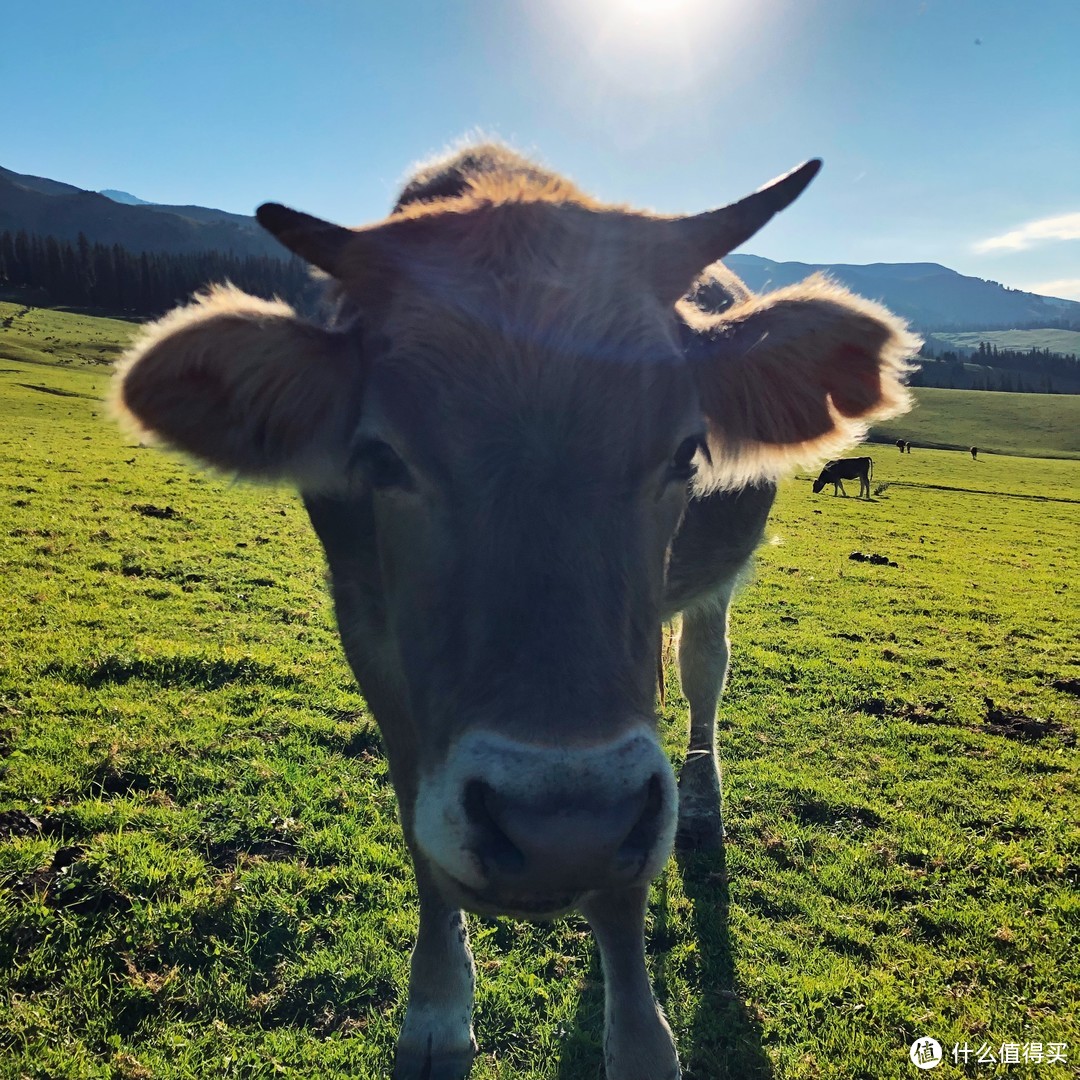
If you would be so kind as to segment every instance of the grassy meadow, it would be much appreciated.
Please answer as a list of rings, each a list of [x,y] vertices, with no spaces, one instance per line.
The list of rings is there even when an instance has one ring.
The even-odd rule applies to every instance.
[[[234,484],[127,440],[106,421],[107,355],[129,326],[30,311],[0,334],[0,1080],[386,1076],[404,1009],[408,954],[417,923],[416,898],[379,739],[338,648],[319,550],[295,494]],[[1060,1078],[1080,1075],[1080,654],[1077,649],[1080,461],[875,447],[874,499],[812,496],[807,474],[785,482],[755,572],[734,606],[732,673],[719,724],[725,775],[726,856],[674,858],[653,889],[647,948],[657,992],[674,1028],[688,1080],[892,1080],[916,1075],[907,1047],[919,1035],[951,1045],[1068,1042],[1068,1064],[942,1065],[933,1076]],[[476,1080],[595,1080],[602,1075],[602,983],[585,923],[569,918],[550,926],[472,919],[478,970]],[[688,718],[671,662],[663,736],[677,763]],[[897,567],[850,559],[853,552],[888,557]]]
[[[912,389],[916,405],[908,414],[874,427],[870,439],[887,443],[903,438],[918,447],[967,451],[973,444],[983,453],[1039,457],[1080,459],[1080,395],[1010,393],[920,387]]]
[[[0,361],[16,360],[26,364],[54,366],[78,365],[108,367],[120,356],[137,328],[136,324],[122,320],[91,316],[0,301]]]

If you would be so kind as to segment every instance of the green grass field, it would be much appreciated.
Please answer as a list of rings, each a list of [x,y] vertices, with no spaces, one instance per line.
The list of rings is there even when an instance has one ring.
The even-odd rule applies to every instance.
[[[120,355],[137,328],[136,324],[121,320],[90,316],[42,308],[27,308],[19,304],[0,301],[0,361],[16,360],[24,363],[65,366],[69,364],[110,366]]]
[[[1080,458],[1080,395],[1025,394],[943,389],[926,387],[913,389],[917,406],[908,414],[878,426],[870,433],[873,440],[889,443],[902,438],[920,447],[967,451],[971,445],[979,446],[981,452],[1033,457]]]
[[[293,493],[236,485],[125,440],[104,417],[108,371],[66,315],[30,313],[78,359],[59,365],[32,335],[0,337],[0,590],[0,1079],[385,1077],[403,1013],[408,954],[417,922],[415,894],[377,735],[336,643],[319,550]],[[1066,1078],[1080,1065],[1080,667],[1076,568],[1080,462],[876,448],[873,501],[813,496],[805,474],[785,483],[752,579],[734,606],[732,673],[720,720],[729,838],[726,856],[673,859],[653,890],[647,948],[657,990],[675,1031],[688,1080],[892,1080],[916,1076],[907,1048],[917,1035],[969,1046],[1067,1042],[1069,1064],[944,1065],[933,1076]],[[600,969],[585,925],[575,918],[547,926],[473,919],[478,967],[476,1080],[594,1080],[602,1075]],[[663,735],[676,763],[688,717],[671,669]],[[853,551],[888,556],[897,568],[850,560]]]
[[[1056,329],[1027,329],[965,332],[933,331],[933,337],[965,349],[977,349],[982,340],[1003,349],[1014,349],[1025,351],[1036,348],[1080,357],[1080,331]]]

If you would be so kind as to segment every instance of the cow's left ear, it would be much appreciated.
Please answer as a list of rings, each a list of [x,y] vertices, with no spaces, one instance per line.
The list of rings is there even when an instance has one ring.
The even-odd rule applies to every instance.
[[[904,381],[920,343],[903,322],[880,305],[854,295],[818,274],[797,285],[739,302],[718,316],[702,314],[681,305],[687,356],[694,371],[708,425],[712,466],[701,474],[701,483],[728,487],[774,477],[795,465],[808,465],[845,450],[864,436],[870,424],[908,411],[912,402]]]
[[[340,487],[347,475],[350,434],[359,419],[364,367],[352,337],[308,323],[283,302],[262,300],[230,287],[219,287],[145,328],[117,369],[113,411],[140,436],[158,439],[217,468],[252,478],[287,480],[309,491]]]

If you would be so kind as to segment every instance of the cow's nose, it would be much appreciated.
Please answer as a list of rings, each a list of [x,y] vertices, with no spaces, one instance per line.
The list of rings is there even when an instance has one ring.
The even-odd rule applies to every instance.
[[[653,732],[642,722],[612,741],[562,745],[522,742],[490,730],[475,729],[461,736],[442,765],[421,779],[413,812],[414,839],[419,849],[448,877],[462,886],[488,910],[525,910],[531,897],[537,901],[644,882],[657,874],[670,853],[676,826],[678,795],[673,771]]]
[[[639,878],[658,843],[665,819],[664,788],[660,774],[653,774],[636,788],[613,800],[583,792],[571,797],[536,799],[511,791],[502,791],[481,779],[471,779],[465,784],[462,797],[468,831],[467,844],[477,859],[490,888],[521,894],[587,890],[628,884]]]

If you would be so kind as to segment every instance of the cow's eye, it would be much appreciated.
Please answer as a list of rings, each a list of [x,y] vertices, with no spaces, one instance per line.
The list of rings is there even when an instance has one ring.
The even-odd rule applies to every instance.
[[[408,468],[401,458],[388,443],[377,439],[371,439],[360,444],[354,455],[354,460],[364,471],[372,487],[378,489],[401,488],[412,488],[412,482]]]
[[[694,476],[697,470],[694,459],[699,450],[704,450],[705,446],[704,436],[695,435],[685,438],[674,453],[669,466],[669,478],[674,481],[688,481]]]

